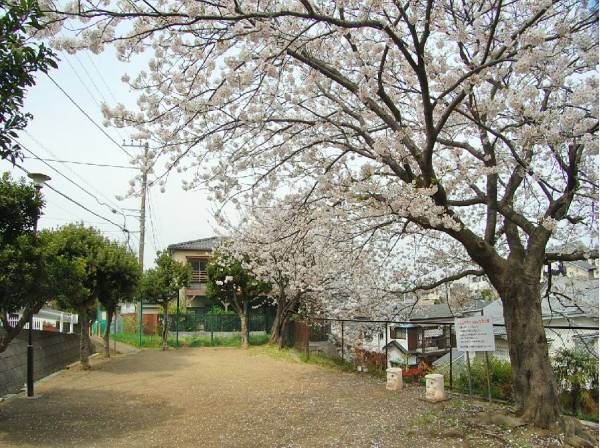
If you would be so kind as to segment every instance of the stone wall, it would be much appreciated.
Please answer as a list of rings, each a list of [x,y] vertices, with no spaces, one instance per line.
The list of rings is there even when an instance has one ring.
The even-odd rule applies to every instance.
[[[36,381],[63,368],[79,359],[79,334],[72,334],[34,330],[33,335],[34,359],[34,380]],[[0,396],[16,392],[23,388],[27,378],[27,348],[28,330],[23,330],[9,345],[6,351],[0,354]]]

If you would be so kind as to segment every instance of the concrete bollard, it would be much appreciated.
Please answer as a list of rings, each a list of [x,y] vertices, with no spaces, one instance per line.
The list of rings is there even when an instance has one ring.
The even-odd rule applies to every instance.
[[[400,368],[391,367],[386,369],[387,375],[386,390],[401,390],[403,387],[402,369]]]
[[[444,388],[444,378],[442,374],[429,374],[425,376],[426,382],[426,400],[432,402],[436,402],[445,400],[446,396]]]

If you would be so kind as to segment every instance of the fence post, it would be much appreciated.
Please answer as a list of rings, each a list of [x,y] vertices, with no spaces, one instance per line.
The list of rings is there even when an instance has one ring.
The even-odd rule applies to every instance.
[[[143,319],[143,300],[140,300],[140,315],[139,334],[139,344],[141,348],[143,344],[143,330],[144,326]]]
[[[344,352],[344,322],[345,321],[341,320],[341,353],[342,361],[346,362],[345,361]]]
[[[180,317],[179,306],[180,306],[179,299],[179,293],[177,293],[176,310],[176,347],[179,347],[179,321]]]
[[[307,328],[306,337],[306,347],[305,347],[307,359],[310,359],[310,321],[308,318],[306,321],[306,330]]]
[[[211,331],[211,347],[214,343],[214,318],[218,316],[216,316],[210,315],[209,319]]]
[[[385,335],[385,369],[389,368],[388,367],[388,322],[386,321],[384,325],[385,325],[384,329]]]
[[[487,382],[488,392],[488,400],[491,404],[492,401],[491,390],[490,373],[489,370],[490,370],[488,353],[487,351],[483,353],[485,353],[486,371]]]
[[[449,332],[449,336],[450,356],[450,362],[449,381],[450,389],[454,388],[453,387],[453,354],[452,333],[452,325],[448,325]]]

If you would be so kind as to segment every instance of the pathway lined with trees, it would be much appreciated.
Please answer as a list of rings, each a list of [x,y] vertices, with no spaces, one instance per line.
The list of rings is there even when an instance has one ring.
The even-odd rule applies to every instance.
[[[261,347],[242,350],[229,348],[213,349],[148,350],[132,355],[113,357],[109,360],[92,358],[93,368],[90,372],[74,368],[36,387],[42,397],[34,401],[16,398],[0,405],[0,445],[6,448],[95,446],[144,447],[300,447],[464,447],[463,439],[467,437],[472,446],[500,447],[509,446],[560,446],[555,438],[523,428],[514,429],[510,432],[489,426],[482,430],[482,411],[488,406],[477,401],[469,402],[458,398],[434,405],[417,399],[425,394],[422,385],[412,385],[398,393],[386,391],[383,379],[366,374],[345,372],[295,361],[290,352]]]

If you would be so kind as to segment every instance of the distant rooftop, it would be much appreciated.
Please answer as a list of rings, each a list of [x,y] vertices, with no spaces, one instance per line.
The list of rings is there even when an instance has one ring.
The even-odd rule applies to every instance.
[[[477,299],[471,302],[464,307],[456,306],[451,307],[446,303],[423,306],[416,306],[409,320],[443,319],[453,318],[456,317],[460,317],[465,313],[479,311],[484,307],[490,303],[486,301]]]
[[[577,251],[582,250],[591,252],[598,251],[598,244],[594,243],[591,245],[584,244],[583,242],[569,242],[571,243],[559,244],[555,244],[548,247],[547,251],[548,253],[569,254],[573,253]]]
[[[207,251],[214,250],[220,241],[224,240],[224,237],[216,236],[204,238],[172,244],[168,246],[168,251],[177,250],[200,250]]]

